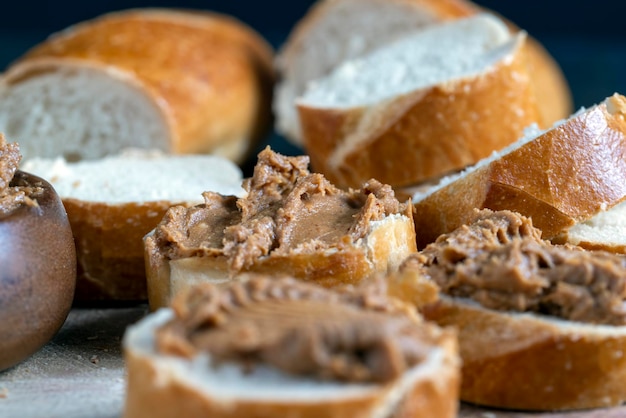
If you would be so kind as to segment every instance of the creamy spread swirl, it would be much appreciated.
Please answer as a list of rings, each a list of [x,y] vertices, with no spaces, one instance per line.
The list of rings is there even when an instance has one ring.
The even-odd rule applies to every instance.
[[[411,265],[421,270],[440,286],[442,292],[451,296],[471,298],[487,308],[506,311],[533,312],[581,322],[614,325],[626,325],[626,257],[602,252],[591,252],[572,246],[553,245],[549,242],[541,239],[541,231],[532,226],[530,219],[509,211],[495,212],[484,210],[477,214],[475,221],[439,238],[405,263],[404,269]]]
[[[410,368],[421,362],[446,334],[434,325],[422,323],[418,316],[404,305],[386,295],[384,285],[380,282],[356,289],[332,290],[288,278],[272,278],[259,276],[245,282],[235,282],[225,289],[205,283],[179,295],[173,304],[175,318],[157,331],[157,348],[162,353],[191,357],[200,352],[208,352],[215,365],[224,362],[238,362],[244,367],[252,367],[256,364],[266,364],[291,374],[344,381],[369,382],[386,382],[397,378]]]

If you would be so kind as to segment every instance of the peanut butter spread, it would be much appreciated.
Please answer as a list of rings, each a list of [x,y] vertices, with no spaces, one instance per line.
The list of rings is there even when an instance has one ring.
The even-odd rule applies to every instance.
[[[245,180],[243,185],[248,195],[239,199],[210,192],[203,193],[205,204],[191,208],[173,207],[155,230],[154,237],[158,247],[165,252],[164,256],[170,260],[205,255],[223,255],[228,258],[231,271],[236,272],[249,267],[260,257],[267,256],[319,251],[331,248],[339,250],[356,242],[367,235],[372,221],[381,220],[391,214],[404,213],[407,209],[407,204],[400,204],[390,186],[371,180],[360,190],[343,191],[335,187],[320,174],[309,172],[307,168],[309,160],[307,156],[287,157],[273,152],[268,148],[261,152],[252,177]]]
[[[270,278],[258,276],[246,282],[235,282],[227,288],[219,288],[210,284],[203,284],[177,296],[172,306],[175,313],[174,319],[157,330],[156,342],[158,352],[187,357],[191,357],[200,352],[208,352],[215,367],[222,362],[239,362],[245,368],[261,364],[269,365],[291,374],[343,381],[368,382],[386,382],[401,376],[405,371],[421,362],[427,355],[445,336],[445,332],[433,325],[422,322],[412,311],[387,296],[382,280],[357,289],[331,290],[289,278]]]
[[[575,321],[599,324],[626,325],[626,258],[613,254],[585,251],[577,247],[553,245],[541,239],[541,231],[533,227],[530,219],[508,211],[492,212],[484,209],[478,213],[474,222],[451,233],[442,236],[405,264],[404,268],[412,263],[424,263],[419,267],[439,285],[443,293],[453,296],[470,298],[491,309],[541,313]]]
[[[35,185],[25,184],[21,178],[14,178],[21,158],[19,147],[16,143],[8,144],[0,133],[0,219],[7,216],[22,205],[37,206],[35,198],[38,193],[41,193],[42,189]]]

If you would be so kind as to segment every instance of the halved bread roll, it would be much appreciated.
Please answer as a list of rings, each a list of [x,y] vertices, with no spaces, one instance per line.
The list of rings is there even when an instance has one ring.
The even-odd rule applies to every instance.
[[[473,222],[439,238],[405,263],[402,269],[416,269],[441,287],[440,300],[423,308],[424,316],[442,326],[455,326],[459,331],[460,352],[463,361],[461,399],[469,402],[496,407],[526,410],[561,410],[617,406],[626,400],[626,361],[623,356],[626,349],[626,258],[603,252],[589,252],[578,247],[553,245],[541,238],[541,231],[535,228],[528,218],[507,211],[493,212],[485,210],[474,214],[476,218]]]
[[[411,205],[397,200],[391,187],[372,180],[357,190],[343,191],[334,186],[320,174],[308,172],[308,156],[286,157],[267,149],[261,152],[253,176],[243,181],[247,194],[239,199],[215,193],[204,193],[205,203],[194,207],[173,207],[154,230],[144,239],[149,301],[152,309],[167,306],[173,296],[186,287],[197,282],[219,283],[250,272],[288,275],[330,286],[357,282],[376,273],[394,271],[409,254],[416,251],[415,236]]]
[[[137,9],[108,14],[73,26],[54,35],[28,52],[9,67],[0,81],[0,130],[21,143],[25,159],[35,157],[54,158],[61,155],[70,161],[99,158],[129,147],[157,149],[173,153],[214,153],[241,163],[254,147],[256,139],[267,132],[270,122],[271,91],[273,79],[272,50],[258,34],[233,18],[217,14],[166,9]]]
[[[569,228],[615,206],[626,198],[626,97],[616,94],[597,105],[580,111],[545,132],[532,130],[517,142],[460,173],[443,179],[438,186],[413,195],[418,248],[422,248],[442,234],[449,232],[466,223],[473,217],[473,209],[513,210],[533,219],[533,224],[541,230],[545,239],[555,238]]]
[[[282,79],[277,84],[274,104],[277,120],[277,129],[296,144],[302,145],[301,131],[295,104],[296,100],[304,93],[308,84],[324,76],[343,62],[357,58],[394,41],[429,26],[436,25],[455,19],[470,17],[485,10],[470,1],[462,0],[319,0],[295,27],[275,60]],[[572,113],[572,100],[568,85],[557,63],[537,40],[529,38],[525,46],[532,76],[532,86],[537,96],[541,119],[536,122],[546,126]],[[512,23],[508,23],[512,32],[520,31]]]
[[[63,159],[31,159],[22,163],[22,168],[45,178],[55,187],[66,209],[76,245],[78,274],[75,300],[83,302],[101,300],[114,301],[147,300],[143,237],[156,226],[170,207],[177,205],[193,205],[201,202],[201,193],[208,190],[237,195],[244,194],[240,185],[242,177],[241,170],[231,161],[216,156],[204,155],[167,155],[157,151],[133,150],[129,149],[120,154],[93,161],[67,162]]]
[[[371,177],[396,187],[415,184],[438,177],[463,168],[518,139],[526,126],[538,121],[539,115],[524,48],[526,37],[524,33],[513,35],[502,21],[493,16],[485,14],[433,26],[399,40],[360,58],[344,63],[324,78],[316,80],[297,101],[305,148],[311,157],[312,167],[340,186],[356,187]]]
[[[434,418],[454,418],[458,409],[459,364],[454,332],[438,328],[394,307],[394,302],[384,295],[370,291],[353,297],[299,281],[272,277],[245,283],[237,283],[219,291],[206,284],[195,287],[177,297],[174,309],[162,309],[127,329],[123,344],[128,379],[124,418],[159,417],[282,417],[303,418],[332,417],[379,418],[393,416],[426,416]],[[382,380],[362,380],[368,371],[382,366],[387,356],[408,358],[392,365],[400,368]],[[210,334],[211,341],[236,347],[225,352],[212,344],[204,345]],[[219,315],[222,320],[210,324],[213,313]],[[298,342],[306,343],[302,351],[297,350]],[[341,318],[331,314],[338,312],[345,316]]]

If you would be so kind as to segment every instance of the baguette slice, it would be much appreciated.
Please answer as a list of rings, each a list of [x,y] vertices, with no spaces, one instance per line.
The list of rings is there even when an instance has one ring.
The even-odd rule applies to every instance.
[[[384,382],[344,382],[333,379],[324,379],[306,374],[292,374],[265,363],[255,363],[247,373],[238,362],[225,360],[212,365],[210,353],[199,351],[183,356],[161,352],[157,346],[156,330],[173,318],[173,311],[167,307],[152,314],[129,328],[124,337],[123,346],[127,372],[127,393],[124,411],[124,418],[209,417],[219,418],[242,417],[341,418],[345,417],[364,418],[405,417],[420,416],[436,418],[452,418],[456,416],[458,405],[459,365],[455,334],[447,330],[437,330],[433,324],[415,323],[414,328],[428,327],[431,335],[437,335],[436,341],[423,340],[416,349],[424,354],[422,361],[402,372],[398,376]],[[331,355],[341,356],[348,347],[337,347],[337,352]],[[335,334],[342,329],[340,325],[331,328]],[[404,341],[409,348],[414,340]],[[309,316],[307,320],[308,326],[314,318]],[[316,341],[318,345],[327,343]],[[283,297],[289,298],[286,291]],[[355,337],[347,335],[348,340]]]
[[[535,228],[528,218],[507,211],[493,212],[484,210],[478,213],[475,221],[439,238],[425,249],[407,261],[401,270],[416,268],[441,287],[440,300],[423,308],[424,317],[443,326],[453,326],[458,329],[461,356],[463,361],[461,399],[468,402],[495,407],[528,410],[564,410],[614,406],[626,401],[626,311],[623,306],[626,295],[626,258],[603,252],[590,252],[577,247],[554,245],[540,238],[542,232]]]
[[[114,301],[147,300],[143,237],[157,225],[167,210],[173,205],[191,205],[199,203],[202,192],[209,190],[238,195],[244,194],[240,186],[242,176],[241,170],[230,161],[216,156],[200,155],[172,156],[157,151],[129,150],[118,155],[92,161],[68,162],[62,159],[32,159],[23,163],[22,168],[45,178],[53,185],[63,202],[72,228],[77,255],[78,275],[75,299],[82,302],[101,300]]]
[[[495,17],[484,14],[431,27],[399,40],[358,59],[344,63],[327,76],[314,82],[297,102],[305,146],[311,158],[313,168],[338,185],[356,187],[371,177],[396,187],[416,184],[466,167],[513,142],[522,134],[524,128],[538,120],[538,110],[529,75],[524,46],[526,38],[524,33],[512,35],[505,24]]]
[[[273,77],[271,48],[258,34],[233,18],[211,13],[156,9],[137,9],[108,14],[73,26],[54,35],[28,52],[9,67],[0,82],[0,130],[21,142],[24,158],[62,156],[69,160],[94,159],[131,147],[162,150],[173,153],[214,153],[242,163],[269,126],[272,81]]]
[[[422,248],[442,234],[449,232],[466,223],[473,217],[473,209],[512,210],[531,218],[535,226],[542,230],[543,238],[550,239],[557,237],[569,228],[615,206],[626,198],[626,98],[616,93],[596,106],[582,110],[544,132],[529,131],[527,135],[506,149],[496,153],[457,175],[444,178],[439,185],[425,192],[413,195],[418,248]]]
[[[191,208],[172,207],[158,226],[144,238],[150,308],[154,310],[168,305],[173,297],[183,289],[198,282],[222,283],[249,273],[286,274],[330,287],[342,284],[354,284],[377,273],[393,272],[407,256],[416,251],[412,206],[408,203],[400,203],[389,186],[373,181],[356,190],[343,191],[335,187],[320,174],[308,172],[308,156],[285,157],[266,148],[260,155],[253,176],[244,181],[246,196],[238,198],[205,192],[205,203]]]
[[[302,146],[301,132],[295,102],[305,91],[308,84],[326,75],[334,68],[344,62],[357,58],[396,40],[429,26],[436,25],[455,19],[470,17],[485,10],[470,1],[462,0],[319,0],[295,27],[276,58],[277,66],[282,78],[276,87],[274,105],[277,118],[277,129],[290,140]],[[557,120],[567,117],[572,111],[572,100],[568,85],[557,63],[537,40],[529,38],[526,46],[528,59],[531,70],[533,88],[537,96],[541,116],[540,125],[548,126]],[[520,30],[509,22],[510,30],[515,33]]]

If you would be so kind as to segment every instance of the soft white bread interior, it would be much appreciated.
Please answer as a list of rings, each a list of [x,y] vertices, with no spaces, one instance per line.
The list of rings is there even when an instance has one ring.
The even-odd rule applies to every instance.
[[[234,163],[221,157],[206,155],[167,155],[157,151],[130,149],[119,154],[92,161],[68,162],[61,158],[53,159],[34,158],[23,162],[21,167],[49,181],[62,199],[72,228],[77,252],[78,272],[76,299],[80,301],[95,300],[147,300],[143,244],[143,237],[157,225],[169,207],[176,205],[191,205],[199,203],[202,193],[209,190],[241,196],[244,192],[241,186],[242,172]]]
[[[586,221],[576,224],[552,241],[561,243],[566,242],[591,250],[602,250],[615,253],[626,254],[626,203],[620,203],[612,208],[598,213],[598,214]]]
[[[272,417],[312,418],[325,417],[386,418],[392,416],[426,416],[436,418],[452,418],[456,416],[458,405],[459,363],[454,332],[440,330],[437,344],[425,343],[419,349],[424,355],[423,360],[394,378],[384,382],[349,382],[332,379],[325,379],[305,374],[292,374],[265,363],[255,363],[247,370],[239,363],[232,361],[213,362],[211,355],[204,351],[195,352],[191,357],[165,353],[159,351],[155,336],[156,330],[174,316],[171,309],[165,308],[152,314],[127,330],[122,343],[127,371],[127,386],[124,418],[208,417],[223,418],[247,417],[251,418]],[[435,326],[423,323],[414,326]]]
[[[571,227],[610,209],[626,198],[626,98],[616,93],[597,105],[580,111],[546,131],[529,130],[526,135],[517,142],[460,173],[443,179],[438,186],[413,194],[418,248],[422,248],[442,234],[449,232],[466,223],[472,218],[474,209],[513,210],[533,219],[533,224],[541,230],[545,239],[555,238]]]
[[[277,119],[277,129],[296,144],[303,145],[299,120],[295,105],[296,101],[305,91],[308,85],[325,76],[342,63],[356,58],[429,26],[441,24],[450,20],[468,17],[480,13],[483,9],[467,0],[319,0],[295,27],[277,57],[277,67],[281,77],[275,92],[274,106]],[[531,38],[525,46],[532,71],[533,88],[538,97],[541,117],[537,122],[547,125],[570,114],[572,105],[569,89],[561,71],[555,61],[537,41]],[[510,30],[515,33],[519,30],[509,23]]]
[[[359,189],[346,192],[334,186],[320,174],[308,172],[308,156],[288,157],[275,153],[268,148],[261,152],[253,176],[243,182],[247,194],[239,198],[205,192],[203,204],[192,207],[172,207],[151,233],[144,239],[149,301],[152,309],[168,306],[172,297],[189,285],[199,282],[225,282],[247,273],[286,274],[330,287],[341,284],[356,283],[374,274],[394,271],[407,256],[416,251],[412,206],[398,201],[391,187],[373,180]]]
[[[431,27],[399,40],[358,59],[342,64],[326,77],[315,81],[297,102],[305,146],[311,158],[312,166],[339,185],[355,187],[370,178],[376,178],[393,186],[405,186],[436,178],[474,163],[519,138],[525,126],[537,121],[538,110],[532,89],[524,50],[525,34],[512,35],[505,24],[494,16],[484,14]]]
[[[0,130],[20,142],[24,158],[62,156],[71,161],[100,158],[129,147],[157,149],[173,153],[214,153],[241,163],[254,148],[255,141],[267,132],[270,122],[271,91],[273,79],[272,50],[258,34],[237,20],[218,14],[160,9],[136,9],[108,14],[73,26],[52,36],[9,66],[0,81]]]

